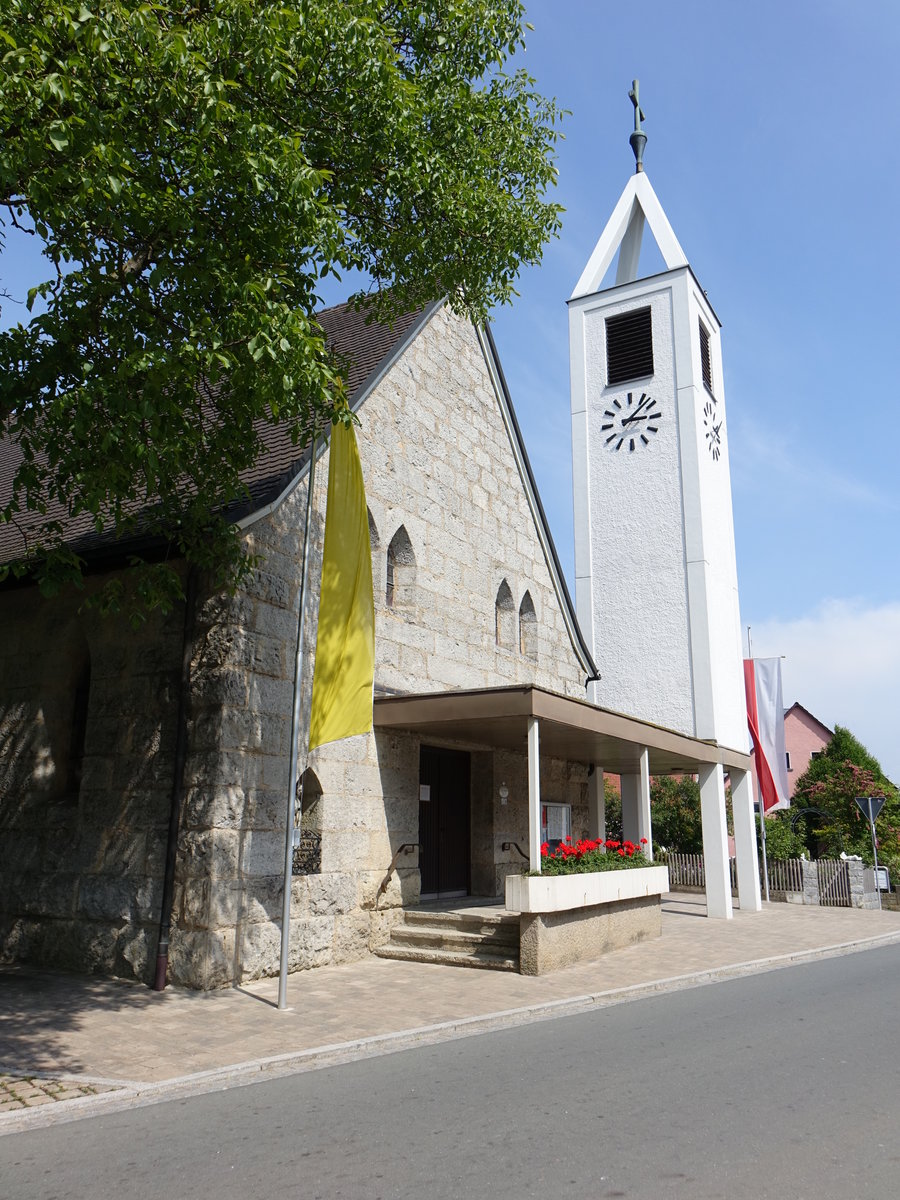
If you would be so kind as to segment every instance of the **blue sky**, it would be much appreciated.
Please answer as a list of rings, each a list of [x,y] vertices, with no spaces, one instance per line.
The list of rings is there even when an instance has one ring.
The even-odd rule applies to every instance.
[[[496,314],[495,335],[557,546],[571,583],[573,564],[566,301],[634,165],[627,138],[632,127],[630,80],[639,77],[647,136],[646,171],[690,261],[721,319],[742,620],[752,626],[755,655],[784,655],[785,701],[798,700],[826,723],[848,725],[900,783],[900,558],[898,554],[900,411],[897,394],[900,167],[900,9],[897,0],[717,0],[645,0],[639,5],[583,0],[534,0],[523,66],[572,113],[563,124],[557,196],[566,209],[562,236],[547,248],[542,265],[522,275],[517,303]],[[11,282],[20,271],[18,244],[11,238],[2,273]]]
[[[896,228],[900,206],[900,8],[894,0],[792,0],[749,4],[647,0],[640,5],[535,0],[528,8],[533,26],[522,61],[543,90],[570,109],[558,155],[558,200],[566,207],[562,237],[547,248],[541,267],[522,275],[516,304],[496,314],[495,336],[558,549],[571,583],[573,558],[566,301],[635,163],[627,141],[634,117],[627,91],[638,76],[647,135],[646,171],[686,254],[721,319],[742,621],[751,626],[755,656],[784,655],[785,703],[798,700],[827,724],[846,724],[874,752],[889,775],[900,782],[900,537],[898,379],[900,245]]]

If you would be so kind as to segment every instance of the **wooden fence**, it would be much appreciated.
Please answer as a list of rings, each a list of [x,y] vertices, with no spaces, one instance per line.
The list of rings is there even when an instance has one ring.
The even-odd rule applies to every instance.
[[[705,889],[705,873],[703,856],[696,854],[683,854],[669,851],[659,857],[669,866],[670,887],[674,890],[681,889]],[[737,891],[737,868],[735,859],[731,859],[729,862],[732,891]]]
[[[821,905],[847,907],[851,907],[851,895],[848,862],[841,860],[817,860],[819,897]]]

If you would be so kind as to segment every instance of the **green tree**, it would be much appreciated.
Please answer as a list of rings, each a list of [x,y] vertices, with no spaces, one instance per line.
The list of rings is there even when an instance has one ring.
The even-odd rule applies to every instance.
[[[703,847],[699,784],[690,776],[658,776],[651,781],[651,808],[654,845],[683,853],[703,853]]]
[[[833,856],[842,852],[861,855],[866,862],[873,861],[869,825],[854,801],[857,796],[884,795],[886,802],[876,822],[876,834],[880,844],[879,859],[892,866],[895,872],[900,870],[900,796],[897,789],[885,776],[878,762],[848,729],[836,725],[834,735],[823,753],[811,761],[806,771],[797,782],[792,800],[795,815],[806,809],[818,809],[825,816],[811,815],[806,823],[808,843],[812,854]]]
[[[511,297],[520,265],[539,262],[543,243],[559,229],[561,208],[548,200],[559,109],[539,95],[529,75],[503,69],[524,39],[522,0],[192,0],[181,4],[109,0],[6,0],[0,22],[0,235],[24,229],[42,242],[48,269],[28,294],[36,315],[0,335],[0,421],[19,444],[23,458],[0,519],[12,522],[28,510],[28,548],[16,570],[32,570],[47,590],[78,575],[80,563],[64,548],[47,500],[71,514],[89,514],[96,528],[127,534],[143,507],[142,528],[173,538],[178,551],[233,583],[249,565],[221,510],[243,494],[238,476],[259,454],[259,422],[288,421],[298,439],[342,410],[342,382],[314,316],[320,280],[356,270],[369,282],[373,313],[383,320],[439,297],[477,321]],[[177,575],[155,573],[144,599],[162,601],[179,590]]]
[[[787,809],[766,818],[766,855],[769,860],[784,860],[803,857],[807,852],[807,846],[801,833],[795,829],[792,819],[794,814]],[[758,848],[761,854],[761,840],[759,836],[759,814],[756,818]]]
[[[622,820],[622,808],[619,778],[614,778],[608,774],[604,774],[604,790],[606,830],[607,837],[619,840],[623,839]]]
[[[689,776],[676,777],[658,776],[651,779],[651,805],[653,844],[655,849],[662,847],[684,853],[703,853],[699,785]],[[604,779],[607,835],[618,839],[623,836],[621,798],[618,783],[607,775]]]

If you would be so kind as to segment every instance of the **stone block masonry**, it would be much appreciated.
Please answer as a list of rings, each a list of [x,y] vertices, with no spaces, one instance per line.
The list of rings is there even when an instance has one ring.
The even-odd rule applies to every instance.
[[[171,791],[183,613],[176,609],[166,616],[156,615],[137,631],[117,617],[104,618],[65,595],[43,600],[32,589],[18,588],[0,593],[0,625],[11,633],[0,644],[0,959],[27,959],[33,963],[149,979],[158,930],[163,856]]]
[[[174,780],[174,750],[184,612],[155,617],[139,630],[79,608],[81,596],[44,601],[30,587],[0,591],[0,623],[16,633],[0,644],[0,956],[149,980],[156,949],[167,827]],[[376,695],[532,684],[582,698],[584,671],[571,645],[551,574],[476,331],[444,309],[436,312],[359,408],[359,442],[370,514],[376,606]],[[279,507],[250,526],[243,536],[261,565],[233,596],[200,591],[193,627],[186,755],[169,976],[173,982],[206,989],[277,971],[295,640],[306,484],[303,478]],[[419,900],[418,857],[403,858],[385,888],[380,887],[397,848],[418,841],[419,739],[412,735],[371,733],[318,749],[310,761],[309,804],[294,822],[317,838],[317,870],[292,882],[291,966],[298,969],[361,957],[387,938],[401,906]],[[483,750],[474,755],[472,884],[499,895],[505,874],[520,862],[502,843],[527,840],[523,756]],[[303,707],[308,714],[328,464],[327,452],[319,462],[315,492]],[[586,779],[581,768],[542,763],[548,797],[572,803],[573,833],[586,825]],[[498,639],[497,606],[504,585],[512,599],[511,636]],[[388,547],[402,545],[393,590],[388,592]],[[496,777],[509,780],[511,804],[500,811]],[[518,625],[527,614],[527,647]]]
[[[660,937],[662,930],[660,901],[658,896],[631,899],[576,910],[520,915],[520,973],[530,975],[539,975],[581,962],[594,960],[603,954],[641,940]]]

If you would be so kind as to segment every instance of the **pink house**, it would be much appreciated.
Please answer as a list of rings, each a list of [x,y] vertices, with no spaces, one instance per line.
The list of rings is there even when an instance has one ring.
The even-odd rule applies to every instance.
[[[789,792],[792,797],[796,783],[806,770],[811,759],[823,751],[833,736],[833,731],[827,727],[799,703],[795,703],[784,713],[784,728]]]

